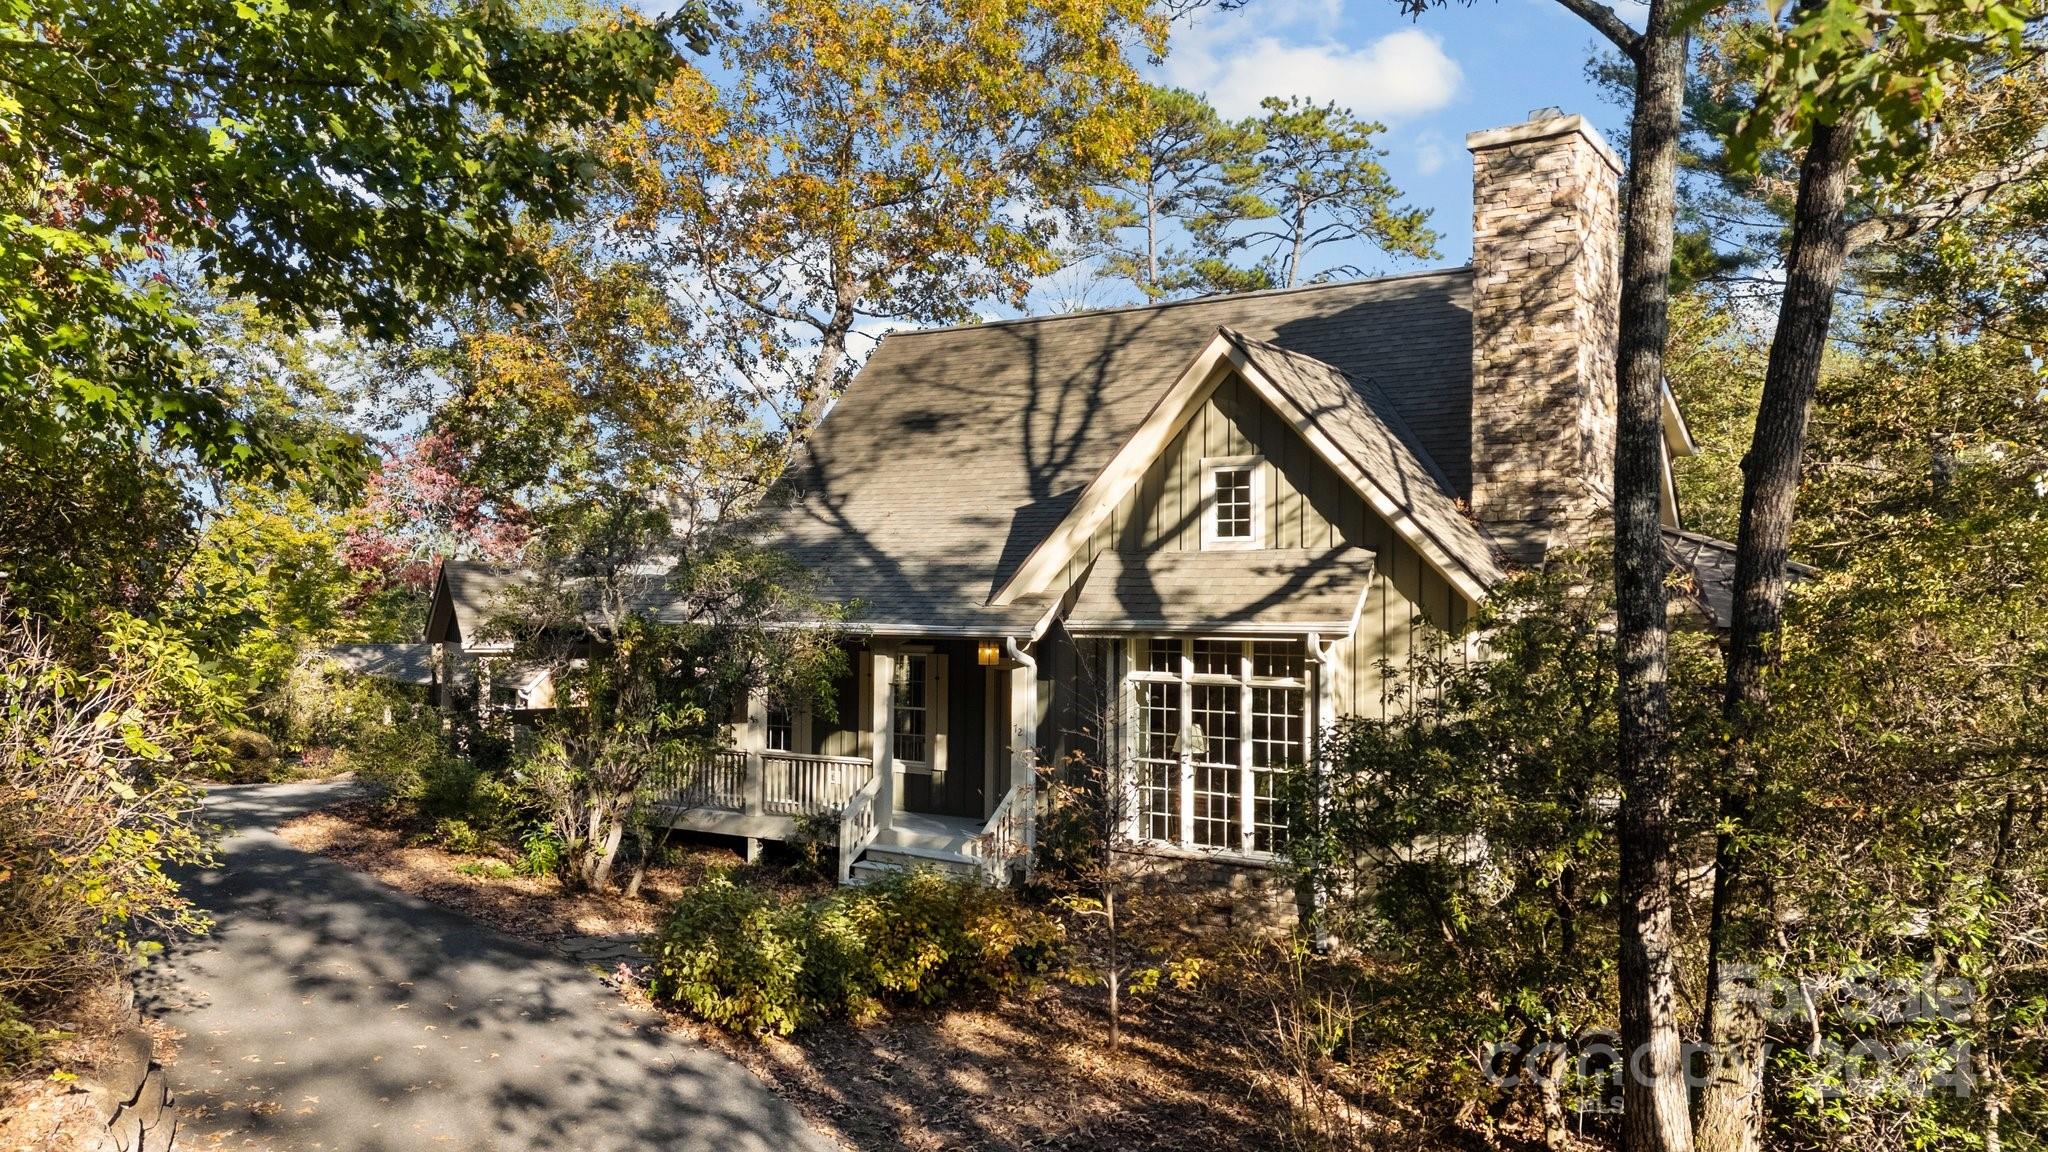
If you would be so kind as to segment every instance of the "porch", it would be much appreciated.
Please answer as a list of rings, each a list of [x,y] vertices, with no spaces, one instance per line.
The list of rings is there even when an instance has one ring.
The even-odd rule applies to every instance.
[[[647,811],[673,828],[744,838],[751,856],[762,841],[789,841],[806,834],[836,841],[840,881],[859,882],[890,870],[924,865],[1006,885],[1030,857],[1039,702],[1035,662],[1012,642],[992,639],[878,638],[848,651],[852,673],[835,686],[833,709],[785,709],[758,693],[727,727],[728,746],[708,754],[675,758],[658,765],[642,787]]]

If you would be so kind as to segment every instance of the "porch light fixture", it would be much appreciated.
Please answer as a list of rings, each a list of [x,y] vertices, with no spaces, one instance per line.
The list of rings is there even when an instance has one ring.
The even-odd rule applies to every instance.
[[[984,640],[978,643],[977,654],[977,661],[980,666],[996,666],[1001,663],[1002,653],[1000,644],[995,641]]]

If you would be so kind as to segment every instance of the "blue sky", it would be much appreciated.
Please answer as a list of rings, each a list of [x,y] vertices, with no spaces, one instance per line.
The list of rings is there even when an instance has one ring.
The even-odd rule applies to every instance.
[[[1585,64],[1600,38],[1553,0],[1454,0],[1417,20],[1401,15],[1396,0],[1255,0],[1236,13],[1209,11],[1175,24],[1167,58],[1154,78],[1205,93],[1227,116],[1249,115],[1263,96],[1307,96],[1319,102],[1331,100],[1385,124],[1386,167],[1414,204],[1433,210],[1432,225],[1442,236],[1438,265],[1462,264],[1470,257],[1470,165],[1462,140],[1472,131],[1520,122],[1530,110],[1552,105],[1585,115],[1617,144],[1623,143],[1621,112],[1602,98],[1585,76]],[[1328,263],[1353,262],[1371,270],[1398,271],[1418,264],[1363,251],[1329,255]],[[1636,24],[1640,8],[1623,0],[1618,9]]]

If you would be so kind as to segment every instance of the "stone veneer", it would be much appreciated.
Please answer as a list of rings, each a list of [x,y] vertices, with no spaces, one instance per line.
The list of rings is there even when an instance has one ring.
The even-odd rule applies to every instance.
[[[1544,109],[1522,124],[1469,134],[1466,141],[1474,163],[1472,505],[1509,560],[1534,564],[1552,547],[1578,542],[1604,529],[1612,498],[1616,340],[1619,285],[1619,161],[1607,143],[1581,117]]]

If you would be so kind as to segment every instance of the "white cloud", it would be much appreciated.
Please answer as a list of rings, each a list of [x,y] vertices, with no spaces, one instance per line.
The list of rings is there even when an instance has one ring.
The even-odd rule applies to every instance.
[[[1287,42],[1274,35],[1243,37],[1228,34],[1236,29],[1213,26],[1189,30],[1167,58],[1164,69],[1168,82],[1204,93],[1226,116],[1243,117],[1257,113],[1261,98],[1302,96],[1318,103],[1333,101],[1366,118],[1391,121],[1426,113],[1445,106],[1460,90],[1463,72],[1434,35],[1418,29],[1402,29],[1355,48],[1325,38],[1312,43]]]
[[[1422,176],[1432,175],[1443,168],[1448,158],[1447,146],[1440,133],[1428,131],[1417,136],[1412,145],[1415,167]]]

